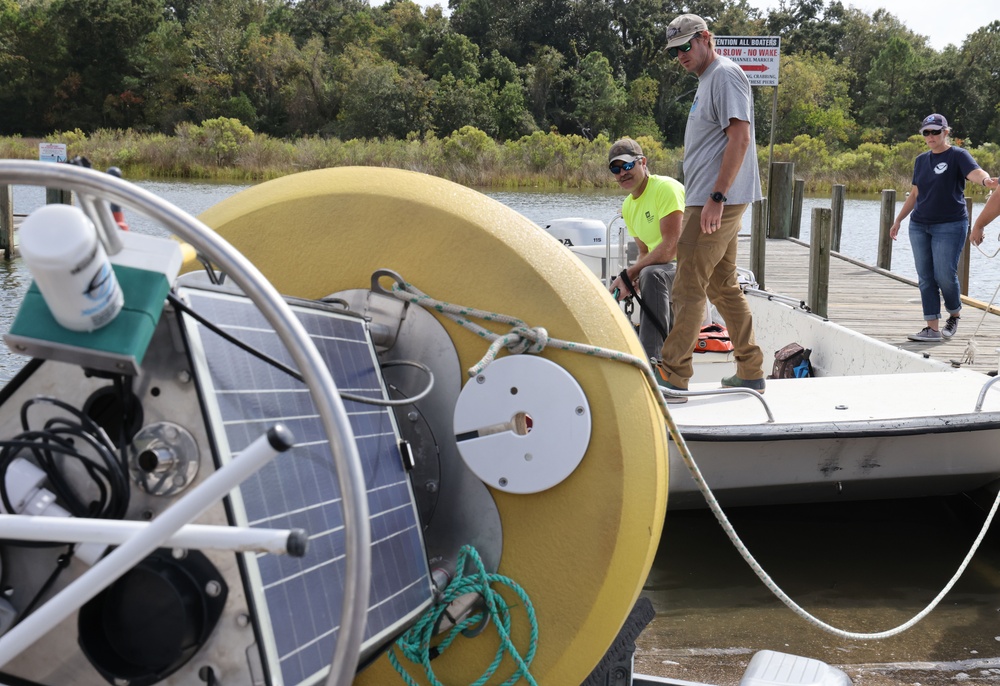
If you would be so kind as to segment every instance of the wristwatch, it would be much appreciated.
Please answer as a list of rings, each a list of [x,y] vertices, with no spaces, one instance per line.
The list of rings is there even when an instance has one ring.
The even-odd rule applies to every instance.
[[[727,197],[720,192],[716,191],[709,196],[712,201],[719,203],[724,203],[727,201]]]

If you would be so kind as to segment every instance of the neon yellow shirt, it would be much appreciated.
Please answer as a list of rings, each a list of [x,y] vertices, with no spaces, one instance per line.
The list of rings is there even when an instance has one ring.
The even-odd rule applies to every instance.
[[[685,211],[685,199],[684,186],[674,178],[656,175],[650,175],[644,190],[638,199],[629,194],[623,202],[622,213],[629,234],[639,239],[651,251],[663,240],[660,228],[660,219],[676,211]]]

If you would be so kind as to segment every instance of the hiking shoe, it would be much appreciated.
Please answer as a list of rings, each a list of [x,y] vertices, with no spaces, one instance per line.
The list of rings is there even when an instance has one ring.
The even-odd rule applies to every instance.
[[[765,389],[765,381],[763,378],[759,379],[743,379],[735,375],[721,379],[721,384],[723,388],[748,388],[763,393]]]
[[[957,331],[958,324],[960,318],[952,315],[947,320],[940,332],[944,338],[951,338]]]
[[[688,401],[688,397],[679,396],[670,394],[671,391],[687,391],[687,389],[681,388],[674,385],[667,381],[665,373],[660,365],[654,363],[653,369],[657,382],[661,389],[661,394],[668,404],[682,404]]]
[[[935,330],[929,327],[926,327],[917,333],[908,335],[907,338],[912,341],[921,342],[941,342],[943,337],[941,331]]]

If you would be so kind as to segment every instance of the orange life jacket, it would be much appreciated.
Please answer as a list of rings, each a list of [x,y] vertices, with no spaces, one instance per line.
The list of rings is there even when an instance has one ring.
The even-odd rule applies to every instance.
[[[707,326],[702,327],[695,347],[694,352],[730,352],[734,350],[734,346],[730,340],[727,329],[719,324],[712,324]]]

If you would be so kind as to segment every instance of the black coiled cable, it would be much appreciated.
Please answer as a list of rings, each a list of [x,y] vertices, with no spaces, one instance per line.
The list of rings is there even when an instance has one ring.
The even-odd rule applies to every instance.
[[[123,519],[128,511],[130,495],[127,461],[124,445],[119,456],[118,450],[101,427],[83,412],[60,400],[47,396],[37,396],[22,404],[20,416],[23,431],[12,439],[0,441],[0,497],[6,512],[15,513],[7,491],[6,474],[13,461],[27,453],[35,464],[45,473],[54,495],[72,516],[109,519]],[[96,498],[87,502],[79,490],[73,487],[67,475],[67,463],[70,459],[76,461],[88,476],[96,491]],[[40,429],[32,429],[29,420],[29,409],[36,404],[52,404],[72,416],[61,416],[49,418]],[[92,455],[83,452],[80,442],[86,445]]]

